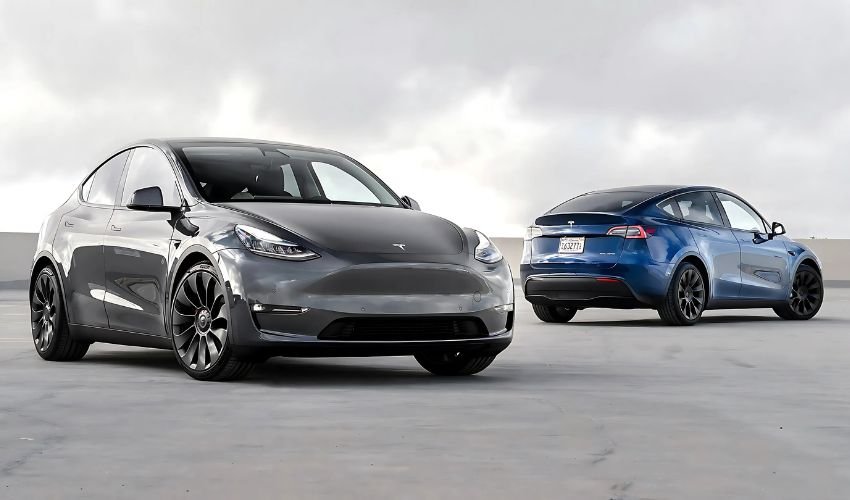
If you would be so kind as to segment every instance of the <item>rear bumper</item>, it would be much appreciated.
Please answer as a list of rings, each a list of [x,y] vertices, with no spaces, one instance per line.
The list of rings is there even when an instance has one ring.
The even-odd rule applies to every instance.
[[[521,280],[526,298],[529,302],[544,305],[560,305],[568,307],[653,308],[663,299],[670,279],[671,266],[667,264],[646,262],[631,264],[620,263],[597,273],[581,273],[571,272],[570,266],[564,266],[563,270],[551,267],[545,270],[535,269],[527,263],[521,266]]]
[[[524,285],[525,298],[532,304],[565,306],[579,308],[596,307],[619,308],[626,308],[647,307],[637,299],[626,283],[617,278],[605,277],[546,275],[529,276]]]

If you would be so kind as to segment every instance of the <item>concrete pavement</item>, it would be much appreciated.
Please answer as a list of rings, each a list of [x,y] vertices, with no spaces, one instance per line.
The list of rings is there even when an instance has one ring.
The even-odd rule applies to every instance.
[[[778,320],[770,310],[710,312],[696,328],[664,328],[653,311],[582,311],[568,326],[538,323],[526,302],[519,301],[515,343],[478,377],[447,379],[430,376],[410,358],[272,360],[241,383],[200,383],[182,374],[170,352],[97,344],[81,362],[48,364],[37,357],[30,343],[26,304],[19,292],[0,292],[0,498],[430,498],[437,499],[562,498],[590,499],[845,498],[850,466],[850,289],[827,289],[828,300],[817,319],[801,323]]]

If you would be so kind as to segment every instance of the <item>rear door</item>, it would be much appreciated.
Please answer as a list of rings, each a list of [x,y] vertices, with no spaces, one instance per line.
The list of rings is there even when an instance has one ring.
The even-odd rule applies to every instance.
[[[129,152],[125,151],[114,156],[102,164],[84,183],[79,194],[81,205],[61,218],[54,243],[54,249],[67,249],[69,254],[56,256],[67,268],[66,302],[69,310],[69,317],[72,323],[103,328],[109,327],[103,303],[106,288],[103,247],[104,234],[113,211],[116,195]]]
[[[139,147],[134,149],[128,165],[123,190],[108,226],[104,240],[104,249],[107,292],[105,306],[112,329],[162,336],[166,335],[165,323],[167,307],[164,302],[166,293],[168,265],[172,250],[171,240],[174,229],[174,215],[169,212],[155,212],[132,210],[126,207],[134,191],[143,188],[158,186],[163,194],[164,206],[180,206],[181,199],[171,165],[162,152],[150,147]]]
[[[741,252],[737,238],[729,228],[725,226],[721,212],[712,193],[708,191],[696,191],[679,195],[674,198],[683,220],[689,223],[688,226],[701,256],[709,268],[711,299],[729,300],[738,297],[741,284],[741,274],[740,270]]]
[[[717,192],[715,194],[724,212],[733,233],[739,241],[741,252],[741,286],[739,295],[742,299],[783,301],[786,297],[790,273],[790,257],[783,241],[769,238],[766,223],[758,213],[743,200],[725,193]]]

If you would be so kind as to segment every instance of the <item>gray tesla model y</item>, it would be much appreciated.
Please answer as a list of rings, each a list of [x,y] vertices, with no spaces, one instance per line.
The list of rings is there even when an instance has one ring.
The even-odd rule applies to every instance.
[[[439,375],[468,375],[484,370],[512,340],[514,294],[510,269],[495,245],[483,234],[421,211],[413,199],[399,196],[356,160],[334,151],[274,142],[227,139],[145,140],[119,150],[96,168],[43,224],[33,265],[30,290],[32,331],[37,352],[46,360],[82,359],[92,341],[172,349],[181,367],[191,376],[205,381],[242,378],[255,364],[273,356],[344,356],[413,355],[426,370]]]

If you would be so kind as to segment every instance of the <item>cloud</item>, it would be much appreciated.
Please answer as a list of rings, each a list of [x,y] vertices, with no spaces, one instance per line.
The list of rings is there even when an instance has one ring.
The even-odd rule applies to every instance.
[[[69,2],[11,0],[0,3],[0,191],[0,210],[14,206],[27,215],[1,221],[0,230],[36,230],[42,216],[111,150],[137,138],[155,136],[226,135],[275,139],[340,149],[362,160],[399,191],[417,198],[426,209],[496,235],[515,235],[541,211],[588,189],[643,183],[718,184],[751,200],[767,217],[784,221],[792,235],[850,237],[838,219],[849,207],[842,188],[848,181],[850,117],[850,8],[841,2],[773,2],[691,1],[625,2],[546,1],[532,3],[447,1],[325,2]],[[36,196],[32,191],[49,180],[50,192]]]

